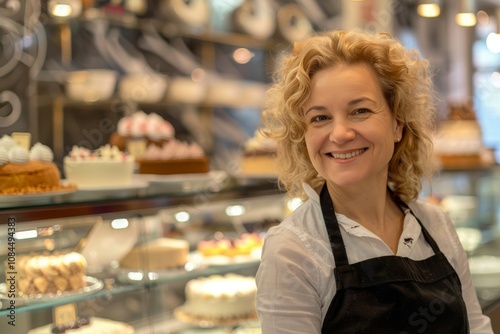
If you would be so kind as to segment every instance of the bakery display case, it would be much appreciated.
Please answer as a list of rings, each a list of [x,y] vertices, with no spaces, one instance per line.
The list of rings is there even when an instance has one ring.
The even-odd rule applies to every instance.
[[[461,242],[469,256],[469,264],[474,284],[477,290],[479,301],[486,313],[490,315],[495,325],[496,317],[492,316],[499,313],[500,285],[498,279],[500,272],[500,167],[496,165],[486,167],[476,168],[453,168],[443,169],[435,175],[432,181],[432,188],[427,188],[421,196],[427,197],[434,202],[439,203],[449,215],[456,228]],[[499,323],[494,328],[499,329]]]
[[[175,333],[189,333],[197,330],[216,333],[240,332],[245,329],[258,332],[258,323],[254,317],[226,318],[222,320],[191,318],[181,311],[187,300],[186,283],[199,279],[254,276],[259,263],[259,247],[232,249],[244,235],[263,235],[268,228],[277,223],[293,209],[292,202],[286,202],[286,195],[281,193],[275,179],[263,176],[231,176],[223,172],[211,172],[202,178],[198,175],[178,177],[174,175],[157,176],[155,182],[150,178],[146,187],[123,191],[109,190],[77,191],[48,198],[1,202],[0,217],[2,224],[1,237],[2,281],[0,293],[2,306],[0,314],[6,317],[14,315],[16,327],[8,327],[8,322],[1,323],[1,332],[25,333],[34,328],[52,329],[56,311],[69,305],[76,305],[80,321],[96,319],[96,326],[131,325],[136,333],[166,332]],[[487,314],[493,315],[498,312],[500,293],[498,278],[500,251],[500,193],[500,168],[495,166],[486,169],[442,170],[432,179],[432,193],[428,188],[422,193],[423,197],[440,203],[450,216],[469,255],[471,271],[481,304]],[[87,264],[84,289],[51,292],[40,282],[26,288],[24,295],[9,296],[9,264],[17,271],[40,272],[39,276],[47,280],[57,263],[79,263],[79,256],[74,256],[67,260],[56,258],[65,253],[84,255]],[[35,264],[23,265],[26,254],[31,259],[44,255]],[[28,289],[38,289],[37,284],[47,293],[30,293]],[[38,269],[46,263],[51,264],[47,272]],[[168,243],[168,257],[160,244]],[[10,238],[15,229],[16,238]]]
[[[0,314],[13,322],[1,322],[0,332],[17,333],[46,333],[62,331],[64,326],[87,328],[86,322],[91,321],[90,332],[98,333],[96,328],[121,328],[118,333],[173,333],[185,331],[191,328],[211,328],[222,331],[241,329],[246,326],[255,327],[255,316],[230,316],[223,318],[186,317],[186,313],[179,313],[186,300],[186,283],[195,279],[215,280],[206,292],[200,291],[204,297],[222,278],[246,281],[237,277],[253,277],[258,266],[263,233],[271,226],[280,221],[289,210],[275,180],[264,177],[234,177],[218,175],[201,180],[187,175],[180,181],[165,175],[162,185],[153,184],[143,189],[136,189],[124,195],[117,191],[109,192],[104,196],[97,190],[79,198],[78,191],[46,199],[11,201],[0,209],[1,229],[1,251]],[[69,324],[59,325],[68,307],[76,307],[78,317]],[[213,306],[213,312],[229,312],[226,305]],[[248,301],[235,300],[240,304],[248,309]],[[176,182],[181,183],[177,188],[173,186]],[[241,283],[231,283],[240,288]]]

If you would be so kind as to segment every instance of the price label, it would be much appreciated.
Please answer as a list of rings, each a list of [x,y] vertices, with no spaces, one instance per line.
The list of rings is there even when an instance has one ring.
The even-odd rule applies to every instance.
[[[147,144],[146,140],[139,139],[137,140],[130,140],[127,144],[127,152],[135,158],[137,158],[144,154],[147,148]]]
[[[54,308],[53,311],[54,326],[65,326],[75,322],[78,320],[77,310],[75,304],[66,304]]]
[[[24,148],[28,151],[30,150],[31,146],[31,134],[29,133],[19,132],[15,132],[13,133],[12,133],[11,137],[16,144]]]

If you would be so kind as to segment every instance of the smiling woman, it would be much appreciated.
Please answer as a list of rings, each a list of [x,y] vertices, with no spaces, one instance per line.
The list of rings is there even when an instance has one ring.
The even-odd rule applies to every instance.
[[[301,197],[305,202],[279,225],[270,229],[265,238],[261,262],[257,275],[257,308],[264,333],[410,333],[426,331],[432,333],[492,333],[490,319],[482,314],[471,280],[466,256],[449,217],[437,206],[418,200],[424,178],[432,175],[432,133],[434,112],[432,84],[428,62],[415,51],[407,49],[389,35],[341,30],[321,33],[295,45],[291,54],[285,56],[282,67],[268,93],[266,107],[263,113],[263,134],[277,142],[277,163],[280,180],[290,195]]]

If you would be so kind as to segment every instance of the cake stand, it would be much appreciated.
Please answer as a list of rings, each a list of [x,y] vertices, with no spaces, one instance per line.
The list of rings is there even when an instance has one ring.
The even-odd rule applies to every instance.
[[[205,318],[191,315],[187,312],[182,305],[174,310],[174,315],[176,319],[182,322],[187,324],[192,325],[203,328],[207,328],[220,327],[226,333],[231,333],[238,327],[244,323],[258,320],[258,317],[256,313],[252,313],[241,317],[224,318],[220,319],[212,318]]]

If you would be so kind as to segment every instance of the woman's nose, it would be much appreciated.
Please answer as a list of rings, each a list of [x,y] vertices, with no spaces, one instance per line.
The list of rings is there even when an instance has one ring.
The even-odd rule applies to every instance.
[[[342,120],[334,120],[336,121],[332,122],[332,126],[330,134],[330,140],[333,142],[339,143],[343,143],[354,139],[355,137],[355,132],[351,125],[348,121]]]

